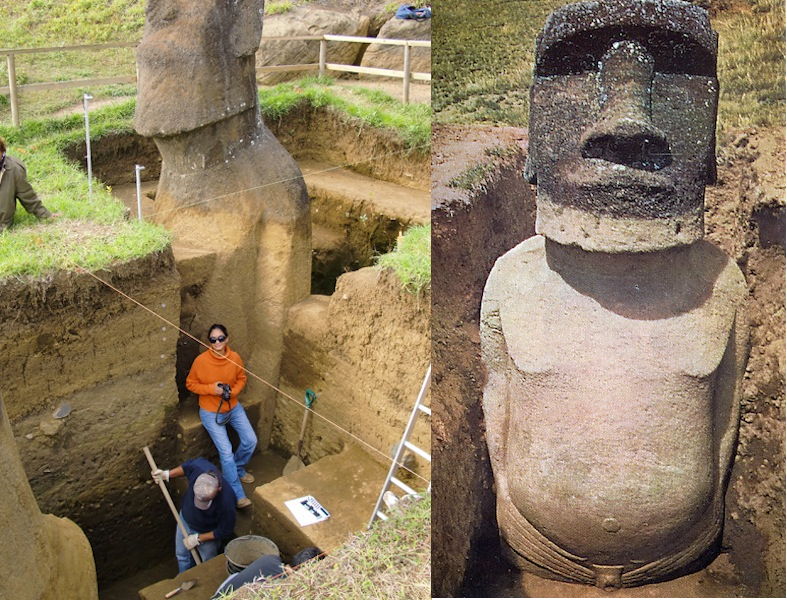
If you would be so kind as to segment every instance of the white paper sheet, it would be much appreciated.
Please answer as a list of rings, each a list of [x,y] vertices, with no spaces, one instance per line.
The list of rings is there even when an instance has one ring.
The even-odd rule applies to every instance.
[[[284,502],[298,522],[300,526],[305,526],[320,522],[327,519],[331,516],[326,509],[312,496],[306,496]]]

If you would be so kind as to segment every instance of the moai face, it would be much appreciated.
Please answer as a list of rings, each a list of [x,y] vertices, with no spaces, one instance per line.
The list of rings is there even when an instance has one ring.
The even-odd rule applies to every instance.
[[[237,0],[232,2],[217,0],[148,0],[144,36],[137,50],[138,78],[138,92],[135,127],[142,135],[159,137],[192,131],[257,106],[254,54],[261,40],[263,0]]]
[[[577,245],[586,250],[609,252],[653,251],[692,243],[703,237],[704,186],[715,177],[715,125],[718,91],[715,66],[717,39],[704,10],[677,0],[607,1],[572,4],[553,12],[537,42],[534,86],[531,90],[529,174],[538,187],[537,232],[561,244]]]

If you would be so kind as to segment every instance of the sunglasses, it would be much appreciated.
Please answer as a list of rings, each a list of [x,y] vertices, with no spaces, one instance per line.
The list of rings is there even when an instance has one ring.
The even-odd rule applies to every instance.
[[[223,335],[221,335],[217,337],[210,337],[208,338],[210,342],[210,343],[223,342],[227,339],[227,337]]]

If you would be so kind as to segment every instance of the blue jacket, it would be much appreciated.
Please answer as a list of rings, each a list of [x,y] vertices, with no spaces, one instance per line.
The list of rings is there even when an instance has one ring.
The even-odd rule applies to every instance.
[[[232,538],[236,520],[236,497],[229,482],[222,476],[221,489],[207,510],[198,509],[194,504],[194,497],[193,486],[197,478],[203,473],[211,471],[220,472],[213,464],[203,458],[195,458],[187,461],[181,465],[188,480],[188,487],[184,497],[181,511],[184,519],[192,529],[199,533],[213,531],[215,539],[227,542]]]

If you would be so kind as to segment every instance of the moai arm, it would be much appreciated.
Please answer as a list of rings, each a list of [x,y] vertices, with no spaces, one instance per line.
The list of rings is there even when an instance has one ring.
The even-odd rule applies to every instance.
[[[726,351],[719,369],[714,401],[717,421],[714,428],[718,438],[716,442],[719,452],[719,468],[717,484],[718,493],[722,495],[734,454],[737,437],[740,412],[741,389],[749,352],[749,322],[746,307],[746,283],[741,281],[737,308]]]
[[[497,496],[506,497],[508,493],[505,477],[506,471],[506,433],[508,428],[509,410],[507,392],[507,380],[505,360],[508,355],[499,312],[499,302],[494,295],[494,281],[490,278],[481,306],[481,348],[482,360],[486,367],[487,377],[483,398],[486,438],[495,479]]]

